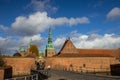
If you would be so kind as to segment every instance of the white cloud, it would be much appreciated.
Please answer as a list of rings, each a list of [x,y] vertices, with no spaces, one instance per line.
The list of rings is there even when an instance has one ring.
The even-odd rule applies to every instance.
[[[25,45],[29,45],[30,40],[32,39],[33,44],[35,44],[39,46],[39,47],[43,45],[44,39],[45,38],[42,38],[40,34],[36,34],[38,35],[29,36],[23,37],[23,38],[19,40],[19,44],[21,44],[25,46]]]
[[[112,9],[107,15],[107,19],[110,20],[120,19],[120,8],[116,7]]]
[[[70,20],[68,20],[68,22],[70,26],[80,23],[89,23],[89,21],[87,17],[84,17],[80,18],[70,18]]]
[[[78,48],[120,48],[120,36],[113,34],[103,34],[105,35],[93,34],[87,35],[78,33],[74,31],[74,33],[71,37],[71,41],[72,40],[74,45]],[[66,37],[64,36],[61,38],[57,38],[54,43],[56,44],[54,45],[58,48],[61,48],[63,44],[65,41]]]
[[[21,16],[17,17],[14,23],[12,23],[11,31],[12,30],[13,32],[14,30],[16,34],[25,36],[28,35],[32,35],[37,34],[44,31],[45,30],[50,27],[62,25],[68,24],[66,25],[72,26],[78,24],[85,24],[90,23],[89,19],[87,17],[77,18],[70,18],[70,19],[65,17],[55,18],[49,17],[46,12],[41,12],[43,13],[39,12],[37,12],[35,13],[28,16],[29,17]]]
[[[0,46],[0,50],[1,50],[5,51],[6,54],[6,50],[7,51],[11,51],[20,50],[18,49],[22,46],[25,46],[25,48],[28,48],[29,46],[30,39],[32,39],[33,43],[34,44],[38,46],[39,48],[42,47],[45,40],[46,39],[42,38],[40,34],[36,34],[38,35],[34,35],[30,37],[18,37],[20,38],[12,37],[8,37],[6,38],[0,37],[0,42],[1,42]],[[7,52],[7,53],[11,53],[9,52]]]
[[[107,34],[101,35],[95,34],[97,35],[93,34],[95,35],[90,34],[92,35],[81,35],[81,37],[80,36],[76,42],[74,42],[74,36],[72,39],[76,46],[76,47],[83,48],[120,48],[120,36],[114,37],[117,35],[111,34]],[[87,36],[84,38],[82,38],[83,36]]]
[[[11,50],[15,48],[14,45],[17,45],[15,44],[16,42],[12,40],[12,37],[8,37],[6,38],[0,37],[0,43],[1,41],[0,48],[0,49],[4,49],[8,50],[12,49]]]

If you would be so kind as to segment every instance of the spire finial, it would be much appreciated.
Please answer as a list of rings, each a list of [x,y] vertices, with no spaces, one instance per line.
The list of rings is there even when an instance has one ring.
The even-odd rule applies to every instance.
[[[49,28],[48,40],[48,43],[52,43],[52,30],[53,29]]]

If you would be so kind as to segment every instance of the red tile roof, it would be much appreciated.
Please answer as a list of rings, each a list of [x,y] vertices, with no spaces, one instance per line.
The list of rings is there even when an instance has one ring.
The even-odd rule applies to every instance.
[[[73,48],[74,47],[73,43],[70,42],[73,42],[69,39],[67,40],[66,40],[58,55],[55,56],[58,57],[117,57],[118,55],[118,49],[82,49]],[[66,45],[68,45],[69,44],[73,45],[73,47],[72,46],[70,50],[70,47],[69,49],[67,48],[66,50]],[[71,53],[71,49],[72,50],[74,49],[75,49],[75,54],[73,51]],[[77,54],[76,52],[77,49]]]

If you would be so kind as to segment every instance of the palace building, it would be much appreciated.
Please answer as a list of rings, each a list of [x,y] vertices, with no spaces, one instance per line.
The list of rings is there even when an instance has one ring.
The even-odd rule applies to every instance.
[[[65,70],[81,71],[85,72],[89,72],[100,71],[98,72],[105,71],[110,71],[110,65],[113,64],[119,64],[120,62],[120,49],[84,49],[76,48],[70,39],[70,38],[66,40],[58,54],[57,54],[52,57],[46,58],[46,66],[50,65],[52,69]]]

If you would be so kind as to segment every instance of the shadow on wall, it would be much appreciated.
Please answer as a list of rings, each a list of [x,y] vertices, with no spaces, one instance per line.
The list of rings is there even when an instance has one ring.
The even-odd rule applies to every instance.
[[[10,65],[8,68],[7,66],[4,70],[4,79],[11,78],[12,78],[12,67]]]
[[[5,67],[1,67],[0,70],[0,80],[9,79],[7,78],[12,78],[12,67],[11,66],[7,66]]]
[[[111,75],[116,76],[120,76],[120,64],[112,64],[114,65],[110,65],[111,71]]]

